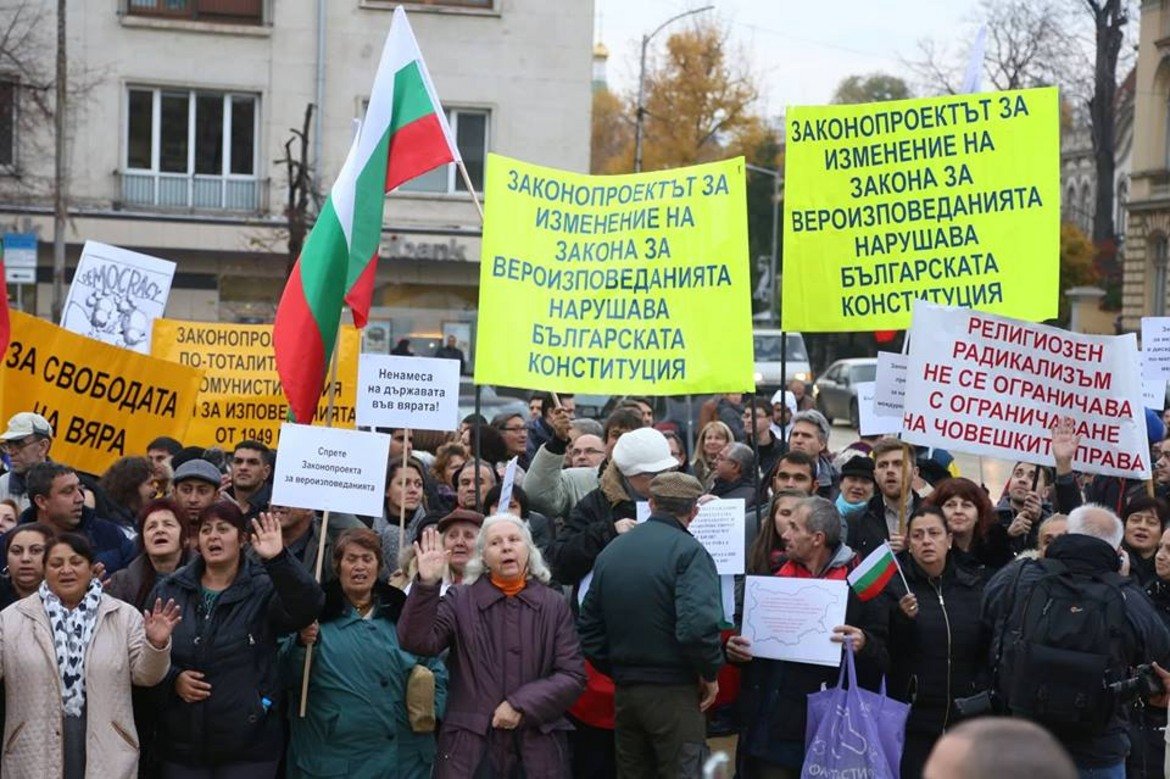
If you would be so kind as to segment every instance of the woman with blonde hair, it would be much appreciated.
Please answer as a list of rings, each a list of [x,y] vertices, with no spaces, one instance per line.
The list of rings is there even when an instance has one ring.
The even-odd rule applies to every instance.
[[[693,473],[703,485],[704,489],[709,490],[715,478],[715,459],[719,452],[726,446],[735,440],[730,428],[723,422],[716,420],[708,423],[703,427],[696,442],[695,455],[691,463]]]
[[[566,712],[585,688],[584,663],[570,607],[562,595],[547,585],[551,574],[522,519],[509,514],[498,514],[485,519],[462,584],[452,587],[440,599],[440,587],[448,555],[435,528],[427,528],[416,546],[418,577],[412,586],[398,624],[399,643],[405,651],[432,657],[448,649],[449,687],[446,712],[440,733],[435,771],[436,779],[453,779],[479,775],[506,776],[523,775],[532,779],[558,779],[568,775]]]

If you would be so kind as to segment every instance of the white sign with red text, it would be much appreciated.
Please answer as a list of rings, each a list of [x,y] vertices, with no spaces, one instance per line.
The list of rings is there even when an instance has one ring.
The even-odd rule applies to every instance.
[[[1060,417],[1072,417],[1081,440],[1072,465],[1078,471],[1140,479],[1149,478],[1150,468],[1143,404],[1140,364],[1135,335],[1093,336],[964,309],[941,307],[920,301],[915,304],[906,388],[903,439],[911,443],[954,449],[980,455],[1052,465],[1050,428]]]

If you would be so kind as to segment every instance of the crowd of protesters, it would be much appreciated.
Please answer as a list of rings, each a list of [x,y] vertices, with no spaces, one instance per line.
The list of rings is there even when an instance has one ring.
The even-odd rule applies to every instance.
[[[792,391],[768,399],[729,393],[704,403],[690,452],[687,431],[654,417],[653,398],[624,397],[600,420],[575,418],[572,395],[535,394],[527,412],[464,418],[459,430],[431,436],[393,429],[382,514],[364,517],[273,504],[271,484],[277,452],[255,440],[240,441],[229,451],[191,447],[163,437],[99,474],[83,474],[53,458],[54,429],[43,416],[17,413],[0,436],[7,472],[0,476],[0,608],[0,670],[4,684],[4,750],[0,768],[5,776],[320,777],[698,777],[714,736],[734,736],[736,773],[743,778],[799,777],[805,758],[807,696],[836,680],[837,668],[758,657],[738,628],[743,616],[743,577],[737,577],[734,614],[725,613],[714,562],[687,529],[706,501],[741,497],[746,505],[746,575],[844,580],[865,556],[888,545],[904,573],[871,601],[850,594],[844,624],[832,627],[834,640],[852,645],[862,684],[909,703],[901,776],[928,776],[983,731],[962,721],[998,711],[1019,693],[1001,669],[1035,662],[1041,680],[1061,663],[1014,655],[1034,594],[1065,571],[1082,574],[1121,594],[1125,620],[1112,628],[1117,650],[1102,660],[1101,688],[1142,673],[1162,683],[1170,653],[1170,443],[1158,414],[1148,420],[1154,483],[1078,474],[1070,466],[1079,440],[1068,421],[1052,429],[1053,468],[1017,462],[1007,484],[989,485],[961,477],[947,452],[915,449],[894,438],[861,438],[840,452],[829,451],[830,423]],[[1163,776],[1167,711],[1160,689],[1111,697],[1091,730],[1065,731],[1034,715],[1054,736],[1052,763],[1092,777]],[[500,505],[507,462],[519,463],[509,505]],[[964,704],[983,695],[993,702],[986,711]]]

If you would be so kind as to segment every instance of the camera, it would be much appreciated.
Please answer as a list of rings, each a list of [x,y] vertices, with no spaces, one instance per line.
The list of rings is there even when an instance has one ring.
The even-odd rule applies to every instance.
[[[1137,666],[1133,677],[1106,685],[1108,690],[1124,700],[1140,696],[1144,698],[1161,695],[1166,692],[1160,678],[1149,663]]]
[[[954,707],[959,716],[963,719],[993,714],[999,712],[998,697],[993,691],[985,690],[974,695],[963,698],[954,699]]]

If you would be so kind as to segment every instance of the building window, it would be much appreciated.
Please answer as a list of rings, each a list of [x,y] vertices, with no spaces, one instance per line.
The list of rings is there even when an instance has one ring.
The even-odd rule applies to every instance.
[[[257,176],[258,101],[254,95],[187,90],[136,88],[128,91],[123,182],[123,201],[130,204],[183,208],[254,211],[259,209],[260,182]]]
[[[216,22],[246,24],[261,24],[263,20],[263,0],[128,0],[127,10],[129,14]]]
[[[1158,317],[1165,316],[1167,288],[1167,267],[1169,259],[1168,254],[1168,240],[1166,236],[1159,234],[1153,238],[1153,249],[1151,261],[1152,269],[1150,281],[1150,298],[1148,310],[1151,316]]]
[[[458,148],[473,186],[477,192],[482,192],[486,158],[489,146],[489,112],[485,110],[459,109],[447,109],[448,120]],[[417,192],[447,194],[468,191],[464,181],[455,164],[448,164],[403,184],[398,190],[405,192]]]
[[[18,82],[11,78],[0,78],[0,168],[14,169],[16,162],[16,149],[18,109],[17,101],[19,90]]]

